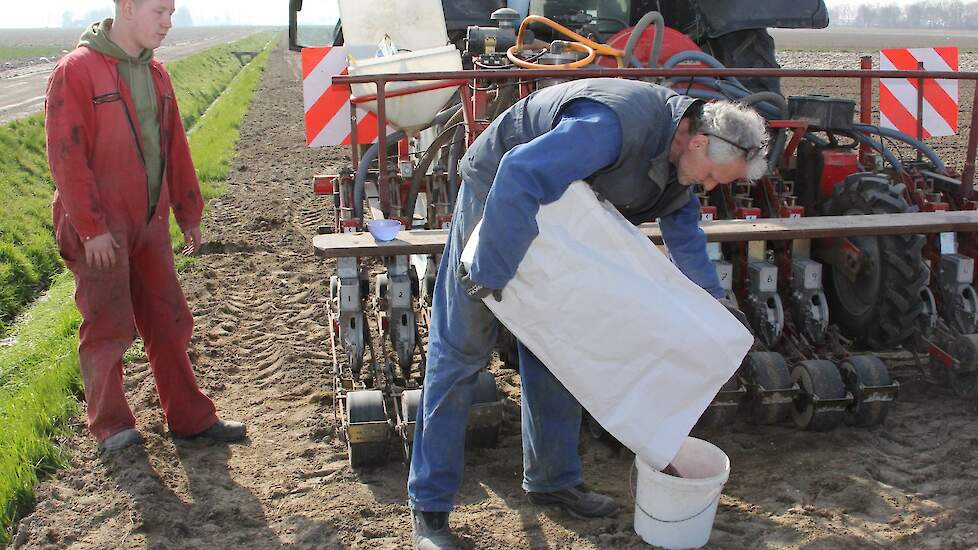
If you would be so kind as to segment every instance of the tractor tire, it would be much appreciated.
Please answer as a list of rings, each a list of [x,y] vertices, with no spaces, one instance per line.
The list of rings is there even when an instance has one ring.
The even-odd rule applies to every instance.
[[[775,54],[775,44],[767,29],[759,28],[732,32],[707,40],[702,46],[726,67],[731,68],[770,68],[779,69]],[[780,80],[778,77],[738,77],[739,81],[752,92],[769,91],[781,94]]]
[[[841,269],[828,261],[828,247],[837,246],[832,239],[818,241],[815,248],[815,257],[828,266],[824,283],[832,321],[838,325],[844,335],[869,350],[879,351],[910,343],[924,310],[921,292],[928,282],[928,272],[920,254],[925,242],[924,235],[904,235],[851,237],[850,241],[859,248],[866,261],[854,282],[849,280]],[[917,211],[916,206],[910,206],[903,197],[904,184],[894,184],[886,175],[857,172],[836,186],[832,197],[824,204],[823,215],[851,215],[894,214]]]

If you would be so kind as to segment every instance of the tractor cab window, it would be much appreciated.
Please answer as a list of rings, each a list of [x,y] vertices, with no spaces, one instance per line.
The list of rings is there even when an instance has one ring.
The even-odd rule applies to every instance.
[[[530,14],[545,16],[586,36],[590,34],[602,40],[628,27],[629,23],[632,0],[530,0]],[[548,36],[546,31],[539,29],[544,39],[558,38]],[[537,31],[539,27],[535,26],[533,30]]]
[[[290,48],[297,50],[302,47],[320,47],[333,45],[339,32],[339,16],[337,2],[308,1],[304,2],[293,0],[290,4]]]

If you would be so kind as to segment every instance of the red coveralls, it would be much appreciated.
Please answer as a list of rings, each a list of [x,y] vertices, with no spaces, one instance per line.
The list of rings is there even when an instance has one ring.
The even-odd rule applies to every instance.
[[[156,59],[150,62],[160,116],[163,177],[157,211],[148,214],[148,188],[134,103],[124,80],[117,71],[118,60],[81,46],[60,60],[49,79],[45,107],[48,158],[56,189],[53,206],[54,228],[60,252],[76,279],[76,303],[83,319],[80,329],[79,357],[87,404],[89,429],[99,441],[136,424],[124,395],[122,356],[134,340],[136,328],[142,337],[170,431],[177,435],[193,435],[206,429],[217,420],[213,403],[198,388],[187,352],[194,321],[176,276],[169,227],[170,205],[182,230],[199,226],[203,203],[170,77]],[[116,268],[101,271],[86,265],[83,242],[109,231],[122,248],[116,250]]]

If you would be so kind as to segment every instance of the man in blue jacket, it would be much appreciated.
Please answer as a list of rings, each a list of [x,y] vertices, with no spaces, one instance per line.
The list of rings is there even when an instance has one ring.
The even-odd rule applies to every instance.
[[[766,169],[767,135],[763,119],[751,109],[728,102],[703,103],[659,86],[632,80],[604,78],[573,81],[540,90],[506,110],[473,142],[461,164],[462,182],[434,291],[425,382],[415,433],[408,489],[416,549],[457,548],[447,523],[462,476],[465,427],[478,371],[486,365],[496,340],[498,322],[481,300],[491,295],[499,299],[537,232],[536,215],[540,206],[557,200],[573,181],[584,179],[635,225],[657,219],[673,260],[687,277],[719,299],[725,296],[707,253],[705,236],[699,226],[699,202],[691,186],[698,183],[708,190],[739,179],[761,177]],[[592,491],[584,485],[577,445],[582,412],[579,404],[540,361],[520,343],[524,487],[532,504],[559,506],[580,517],[600,517],[614,514],[619,507],[612,498]],[[481,240],[469,273],[461,266],[459,257],[471,232],[481,219]]]

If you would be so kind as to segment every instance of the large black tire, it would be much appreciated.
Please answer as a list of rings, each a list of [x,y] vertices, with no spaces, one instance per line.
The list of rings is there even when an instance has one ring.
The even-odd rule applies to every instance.
[[[732,32],[706,41],[702,46],[726,67],[731,68],[781,68],[776,59],[774,41],[766,29],[759,28]],[[740,82],[753,92],[770,91],[781,94],[780,81],[778,77],[739,77]]]
[[[838,325],[844,335],[870,350],[879,351],[909,344],[923,311],[921,292],[928,280],[928,272],[920,254],[926,239],[921,235],[857,236],[850,239],[871,261],[860,271],[855,282],[850,281],[839,268],[829,262],[828,247],[833,246],[831,239],[819,241],[815,248],[815,257],[827,265],[824,284],[833,322]],[[918,211],[916,206],[910,206],[903,197],[904,184],[894,184],[886,175],[857,172],[836,187],[832,197],[823,207],[824,215],[893,214]]]
[[[503,364],[504,368],[512,370],[519,371],[519,365],[518,342],[514,335],[507,329],[504,326],[500,325],[497,335],[497,352],[499,357]]]

